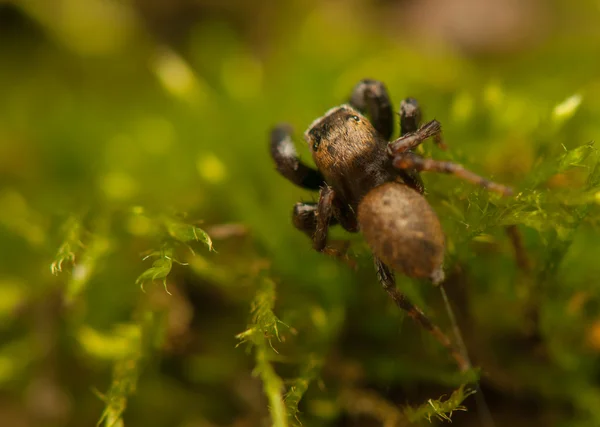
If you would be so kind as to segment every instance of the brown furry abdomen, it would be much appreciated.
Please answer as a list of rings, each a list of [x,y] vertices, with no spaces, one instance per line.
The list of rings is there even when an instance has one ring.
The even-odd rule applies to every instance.
[[[417,192],[402,184],[394,182],[389,182],[372,189],[363,199],[358,206],[358,221],[361,231],[374,254],[390,267],[411,277],[422,278],[427,278],[437,283],[444,279],[442,267],[445,248],[443,231],[435,213],[424,197]]]

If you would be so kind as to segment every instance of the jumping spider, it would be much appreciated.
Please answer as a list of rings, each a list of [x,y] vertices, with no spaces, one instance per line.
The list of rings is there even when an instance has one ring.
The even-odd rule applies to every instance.
[[[336,250],[327,246],[328,226],[339,224],[349,232],[361,232],[373,253],[378,279],[393,301],[420,325],[432,334],[449,351],[461,370],[469,369],[468,359],[455,348],[450,339],[396,288],[393,269],[411,277],[428,279],[437,285],[444,280],[443,263],[445,248],[444,234],[437,216],[423,195],[424,188],[418,172],[429,171],[451,174],[503,195],[512,194],[509,188],[485,179],[455,163],[424,158],[410,151],[431,136],[441,146],[441,125],[435,119],[420,126],[421,113],[417,101],[411,98],[404,99],[399,107],[401,137],[389,143],[394,127],[392,106],[384,83],[374,80],[362,80],[354,88],[349,103],[331,109],[312,123],[304,135],[318,171],[300,162],[290,136],[290,128],[286,125],[276,126],[271,133],[271,153],[280,174],[295,184],[307,189],[320,191],[319,203],[297,203],[293,210],[293,225],[312,238],[314,250],[335,254]],[[368,114],[370,121],[362,114]]]

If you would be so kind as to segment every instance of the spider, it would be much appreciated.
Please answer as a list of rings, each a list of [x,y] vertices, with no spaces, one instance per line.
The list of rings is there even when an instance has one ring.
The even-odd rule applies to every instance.
[[[444,279],[443,264],[445,248],[444,234],[438,218],[424,196],[424,186],[418,172],[427,171],[451,174],[502,195],[510,195],[512,189],[483,178],[455,163],[424,158],[410,151],[430,137],[443,148],[440,123],[434,119],[420,126],[421,112],[418,102],[412,98],[403,99],[399,111],[401,137],[390,142],[394,127],[392,104],[385,85],[381,81],[366,79],[360,81],[354,88],[348,103],[331,109],[311,124],[303,136],[310,148],[317,171],[300,161],[291,138],[291,128],[283,123],[271,131],[270,150],[278,172],[293,183],[306,189],[319,190],[319,203],[297,203],[293,210],[293,225],[312,239],[314,250],[338,256],[338,251],[327,245],[328,227],[339,224],[349,232],[361,232],[373,254],[378,280],[397,306],[405,311],[418,324],[434,336],[449,352],[462,372],[471,368],[468,360],[436,325],[395,286],[394,270],[415,278],[428,279],[434,284],[440,284]]]

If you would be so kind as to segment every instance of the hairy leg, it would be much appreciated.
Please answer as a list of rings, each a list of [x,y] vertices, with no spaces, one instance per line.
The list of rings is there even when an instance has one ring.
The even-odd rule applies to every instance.
[[[464,168],[462,165],[451,162],[443,161],[438,161],[431,159],[427,159],[410,152],[405,152],[394,157],[393,164],[396,168],[403,169],[413,169],[419,172],[424,171],[439,172],[454,175],[462,179],[484,188],[498,193],[505,196],[512,196],[512,189],[484,178]]]
[[[316,228],[313,237],[313,248],[321,253],[325,250],[327,243],[328,230],[332,216],[333,218],[333,204],[335,196],[335,193],[333,189],[326,184],[321,190],[316,213]]]
[[[391,138],[394,126],[393,119],[393,110],[387,90],[384,84],[380,81],[368,79],[363,79],[354,88],[350,100],[350,104],[362,113],[368,114],[371,122],[377,131],[387,140]]]
[[[392,156],[407,152],[415,148],[422,143],[428,138],[433,137],[437,144],[441,144],[441,125],[437,120],[433,120],[418,128],[416,131],[405,134],[388,145],[388,153]]]
[[[401,102],[399,111],[401,135],[405,135],[409,133],[417,131],[421,121],[421,110],[417,101],[413,98],[406,98]]]
[[[318,203],[301,203],[296,204],[293,209],[292,220],[295,227],[306,234],[312,239],[315,234],[317,227],[317,211]],[[330,226],[338,224],[336,217],[331,217],[329,224]]]
[[[465,371],[470,369],[470,364],[463,356],[459,350],[455,347],[447,336],[443,333],[439,327],[432,323],[429,319],[419,308],[412,304],[408,298],[396,288],[394,274],[381,260],[375,257],[375,264],[378,278],[382,286],[398,307],[405,311],[413,320],[432,335],[439,342],[446,348],[455,361],[461,371]]]
[[[326,224],[324,219],[328,214],[329,208],[324,206],[330,196],[326,196],[322,204],[312,203],[298,203],[294,206],[292,218],[295,227],[310,237],[313,241],[315,249],[326,254],[340,259],[352,268],[356,268],[356,263],[346,255],[350,242],[343,240],[331,242],[327,242],[327,232],[329,226],[340,224],[337,217],[337,210],[332,204],[328,222]],[[319,206],[322,206],[323,213],[319,221]],[[318,241],[318,248],[316,242]]]
[[[312,190],[317,190],[325,184],[324,178],[320,172],[306,165],[299,160],[294,144],[290,137],[291,129],[288,125],[283,124],[276,127],[271,131],[270,138],[270,152],[279,173],[295,184],[301,187]]]
[[[399,111],[400,121],[400,128],[401,136],[417,131],[421,121],[421,111],[417,101],[413,98],[406,98],[401,102]],[[417,171],[407,169],[405,170],[399,170],[398,172],[405,184],[422,194],[424,194],[425,189],[423,181]]]

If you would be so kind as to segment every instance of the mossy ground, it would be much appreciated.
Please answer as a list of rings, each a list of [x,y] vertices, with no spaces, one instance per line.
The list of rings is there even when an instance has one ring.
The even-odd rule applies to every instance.
[[[307,238],[292,228],[290,214],[293,203],[317,197],[295,187],[276,174],[266,147],[269,128],[282,120],[294,125],[302,158],[310,158],[300,136],[308,124],[327,109],[345,101],[353,85],[364,76],[384,80],[396,104],[407,95],[419,98],[427,117],[440,120],[449,149],[445,153],[427,142],[421,154],[457,162],[515,188],[515,198],[502,198],[451,177],[424,175],[430,202],[442,220],[447,239],[447,290],[497,425],[600,426],[600,385],[598,379],[600,344],[599,279],[600,165],[594,141],[600,133],[600,14],[596,3],[583,1],[577,8],[564,1],[552,5],[564,18],[542,44],[518,54],[465,55],[439,48],[434,52],[381,30],[376,19],[360,12],[385,6],[361,1],[359,10],[342,12],[330,3],[290,4],[274,7],[267,24],[251,20],[245,7],[198,21],[186,35],[168,43],[131,11],[129,3],[85,0],[83,8],[65,0],[58,15],[42,1],[0,3],[0,111],[0,418],[6,426],[62,425],[153,426],[355,425],[404,425],[452,420],[459,425],[477,425],[477,407],[469,386],[440,345],[397,310],[377,283],[368,249],[360,237],[334,230],[333,239],[351,239],[350,256],[357,268],[312,252]],[[400,276],[397,284],[447,332],[451,329],[437,289]],[[520,232],[526,258],[515,255],[511,237]]]

